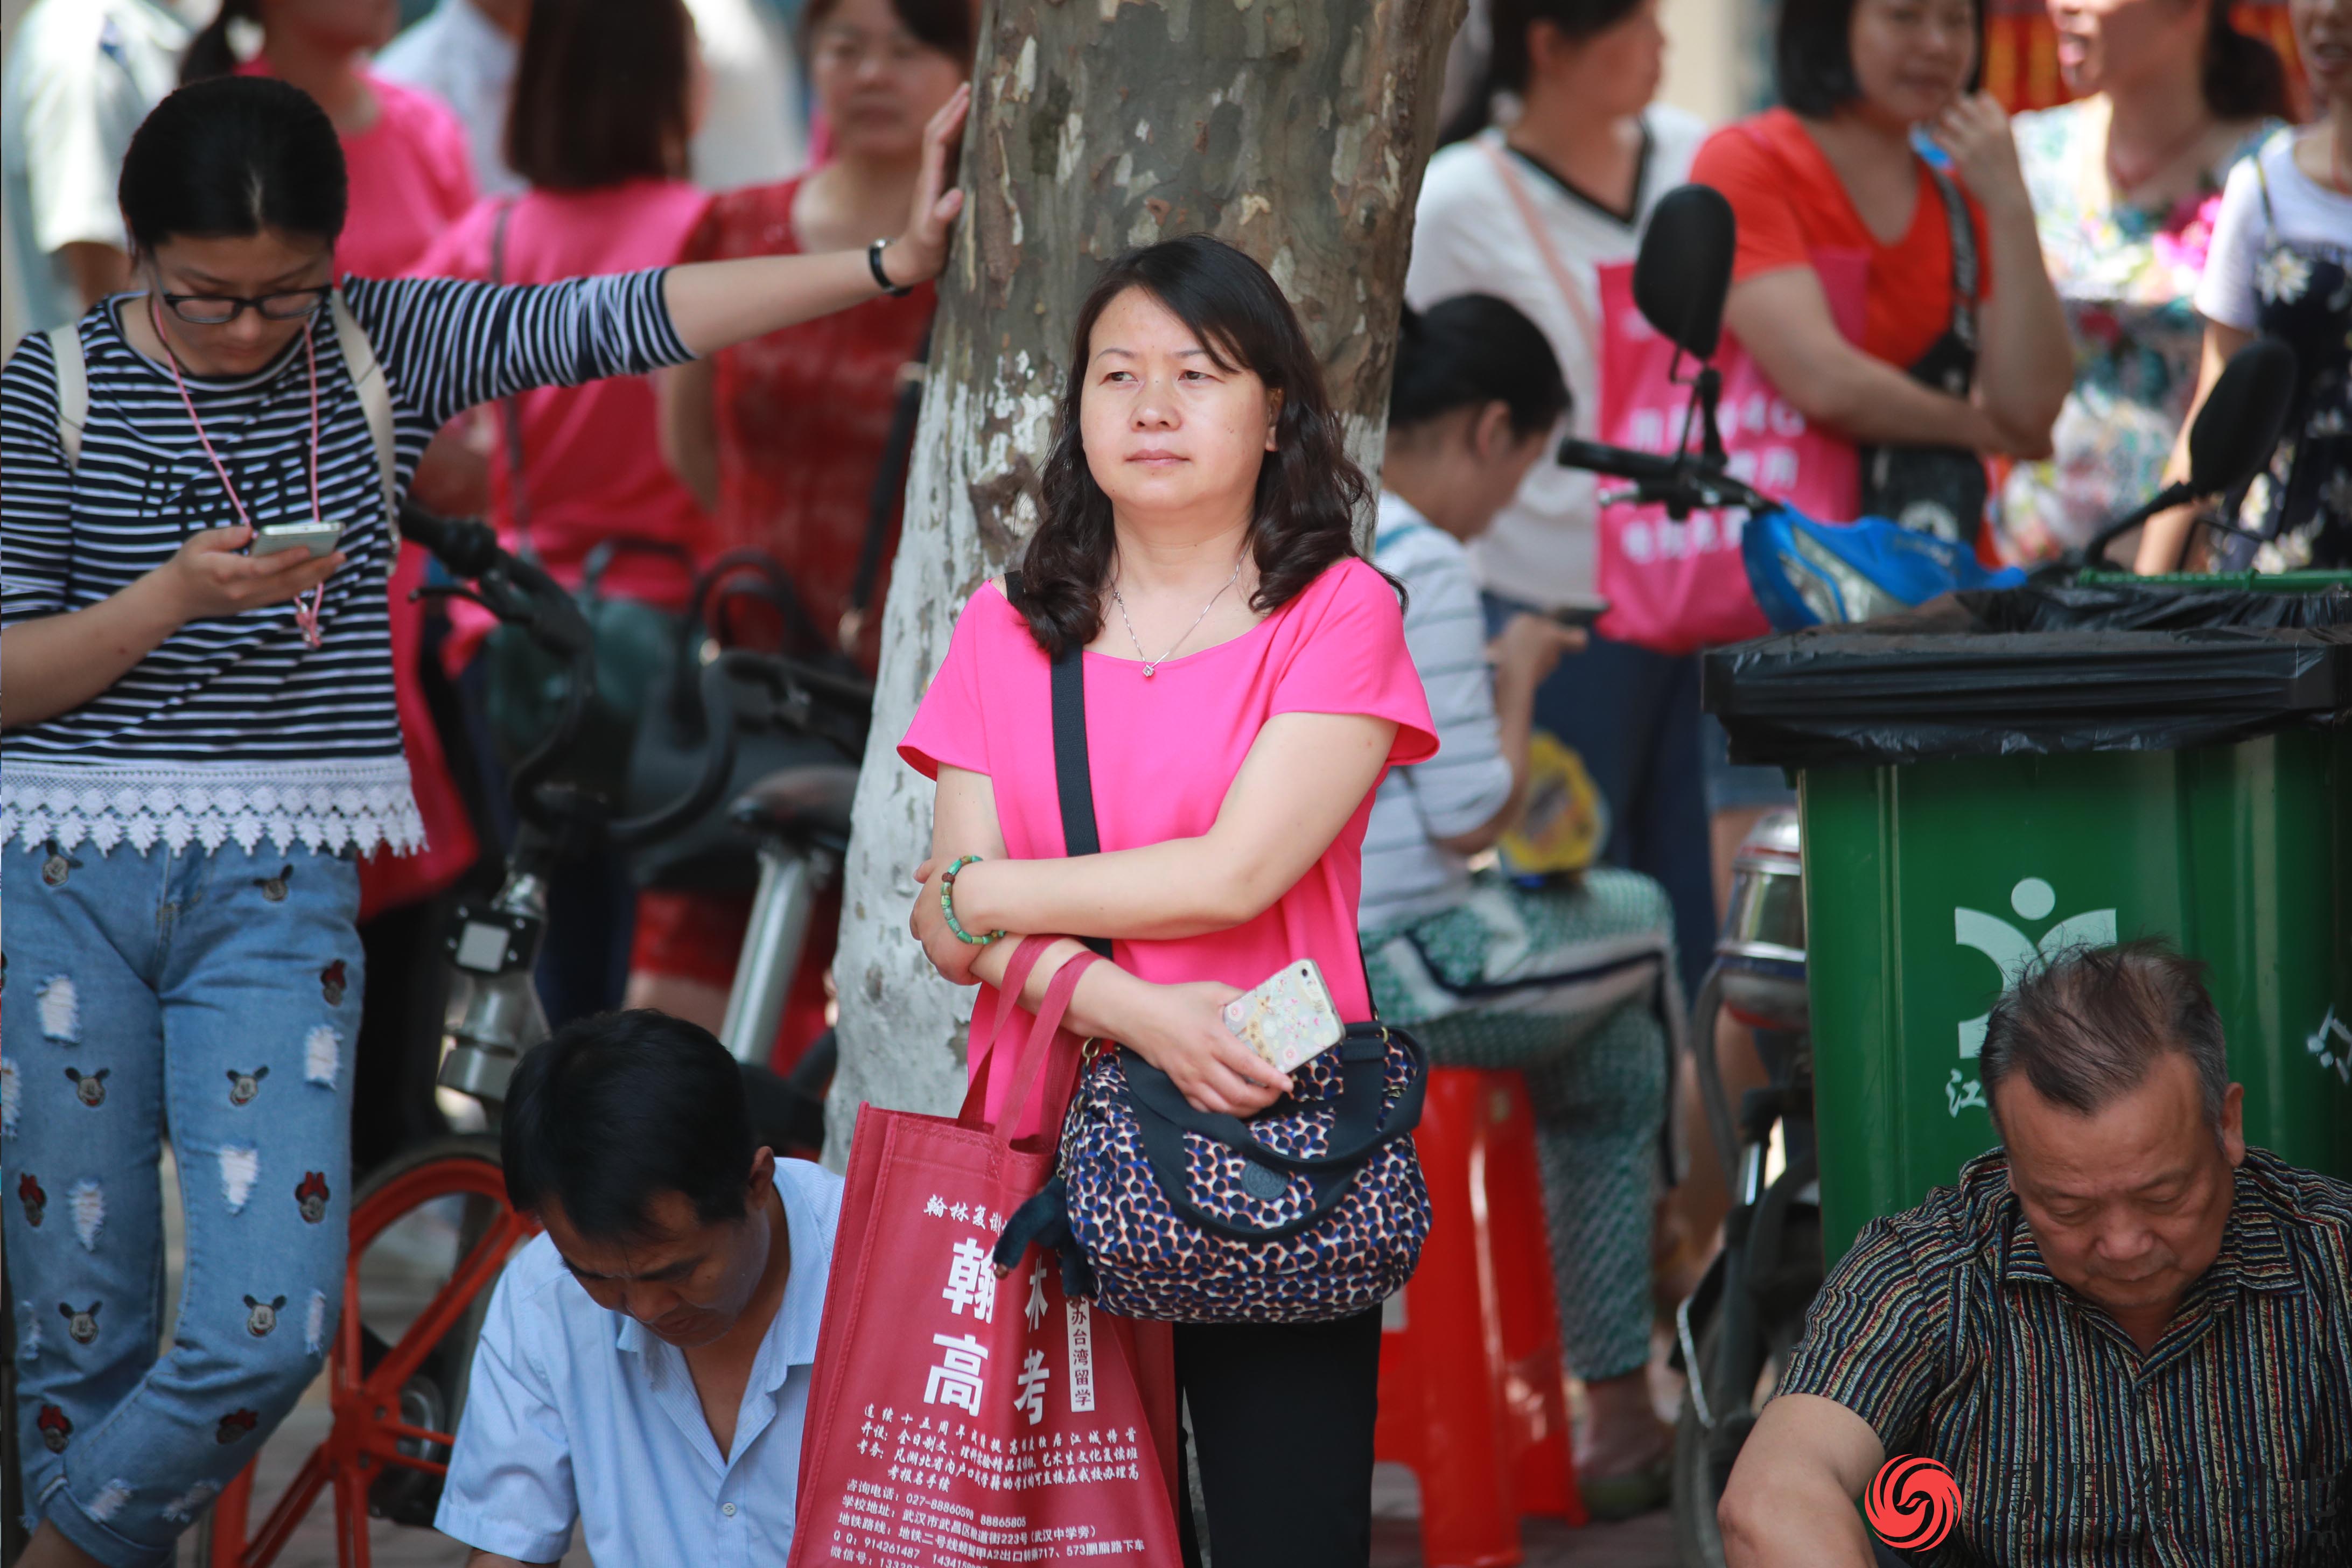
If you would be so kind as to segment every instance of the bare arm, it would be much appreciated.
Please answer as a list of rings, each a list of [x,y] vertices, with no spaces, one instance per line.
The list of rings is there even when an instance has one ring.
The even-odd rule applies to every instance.
[[[679,341],[697,357],[875,298],[879,291],[862,249],[808,255],[741,258],[677,266],[665,274],[665,301]],[[905,285],[930,279],[944,265],[950,225],[962,207],[962,192],[949,187],[948,153],[960,132],[971,97],[968,84],[934,115],[926,131],[923,164],[907,230],[890,242],[882,260],[894,283]]]
[[[240,526],[194,534],[170,561],[87,608],[21,621],[0,635],[7,682],[5,724],[16,729],[67,712],[105,691],[188,621],[289,602],[322,583],[346,563],[340,551],[315,561],[299,550],[262,556],[238,555],[250,532]]]
[[[1139,847],[1070,858],[987,861],[966,868],[955,884],[955,911],[967,931],[1009,930],[1135,938],[1178,938],[1223,931],[1254,919],[1274,904],[1319,859],[1376,784],[1395,736],[1395,721],[1360,715],[1294,712],[1273,716],[1257,734],[1207,834]],[[961,846],[940,846],[941,852],[972,853]]]
[[[662,371],[655,377],[659,414],[659,444],[665,463],[707,513],[717,510],[719,495],[719,449],[715,424],[715,368],[704,359]]]
[[[1980,93],[1957,101],[1938,121],[1933,132],[1985,211],[1990,276],[1996,284],[1982,310],[1975,378],[1975,402],[2006,436],[2006,449],[2034,458],[2048,454],[2050,433],[2074,380],[2071,332],[2048,274],[2007,115],[1990,95]]]
[[[1082,975],[1072,994],[1066,1026],[1080,1034],[1118,1040],[1169,1074],[1197,1108],[1247,1116],[1269,1104],[1290,1086],[1223,1028],[1219,1012],[1239,991],[1210,983],[1169,986],[1144,982],[1107,961],[1096,963]],[[950,767],[941,769],[935,795],[932,859],[941,867],[956,855],[975,853],[1000,858],[1005,850],[989,776]],[[944,975],[959,984],[979,981],[1000,987],[1020,940],[1018,932],[975,950],[945,933],[944,946],[925,942]],[[1053,943],[1033,969],[1024,987],[1022,1002],[1033,1009],[1041,1003],[1053,976],[1084,947],[1066,937]],[[926,884],[917,897],[917,915],[939,909],[936,881]]]
[[[551,1568],[551,1565],[527,1564],[519,1560],[478,1550],[471,1551],[467,1562],[467,1568]]]
[[[1769,1401],[1740,1452],[1717,1513],[1728,1568],[1869,1568],[1874,1557],[1866,1528],[1853,1504],[1885,1458],[1879,1438],[1868,1422],[1842,1405],[1817,1395],[1791,1393]]]
[[[2252,338],[2249,331],[2208,320],[2204,331],[2197,386],[2163,478],[2168,484],[2189,478],[2189,434],[2228,360]],[[2160,511],[2144,526],[2134,568],[2143,575],[2181,570],[2184,552],[2190,543],[2199,502]]]
[[[1839,331],[1818,275],[1811,267],[1800,265],[1760,274],[1732,286],[1724,320],[1786,400],[1814,423],[1855,442],[1959,447],[1982,452],[2028,455],[1989,415],[1970,402],[1932,389],[1852,342]]]

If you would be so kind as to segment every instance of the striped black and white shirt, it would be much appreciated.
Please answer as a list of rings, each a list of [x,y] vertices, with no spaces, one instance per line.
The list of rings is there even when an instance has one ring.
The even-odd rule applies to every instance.
[[[1467,897],[1472,884],[1465,858],[1433,841],[1470,832],[1490,820],[1509,798],[1513,774],[1501,751],[1481,598],[1468,552],[1461,542],[1431,524],[1399,496],[1381,494],[1372,559],[1409,590],[1403,628],[1439,739],[1439,753],[1428,762],[1390,770],[1379,788],[1363,842],[1360,930],[1373,933],[1452,908]]]
[[[318,480],[321,515],[342,524],[347,564],[324,584],[320,647],[308,647],[291,603],[188,622],[98,698],[0,739],[0,842],[218,847],[223,842],[407,851],[422,845],[394,701],[386,584],[394,554],[375,446],[327,311],[310,324],[320,419]],[[0,376],[0,625],[92,606],[169,560],[190,534],[239,521],[166,369],[133,351],[121,333],[116,310],[143,308],[143,296],[116,296],[79,320],[90,400],[78,465],[69,468],[58,434],[56,365],[46,336],[26,337]],[[662,271],[507,288],[449,279],[344,280],[344,294],[384,371],[394,415],[397,488],[404,492],[428,439],[457,412],[525,389],[640,373],[689,359],[662,301]],[[299,337],[270,369],[246,378],[185,377],[205,428],[256,525],[310,521],[309,378]]]
[[[2114,1317],[2054,1276],[2010,1185],[2007,1155],[1998,1149],[1975,1158],[1916,1208],[1870,1222],[1821,1288],[1777,1392],[1827,1397],[1870,1423],[1886,1454],[1932,1458],[1950,1471],[1959,1491],[1956,1524],[1932,1562],[1993,1568],[2124,1564],[2184,1568],[2222,1563],[2309,1568],[2352,1562],[2352,1186],[2250,1147],[2239,1170],[2217,1257],[2191,1284],[2158,1342],[2144,1352]]]

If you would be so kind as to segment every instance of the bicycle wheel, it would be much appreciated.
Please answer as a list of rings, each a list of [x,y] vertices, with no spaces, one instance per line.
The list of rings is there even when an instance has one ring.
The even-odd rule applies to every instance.
[[[370,1174],[360,1187],[352,1210],[341,1317],[328,1358],[331,1426],[257,1523],[253,1520],[257,1464],[250,1465],[226,1488],[210,1510],[201,1560],[214,1568],[266,1568],[285,1549],[322,1493],[331,1491],[338,1561],[345,1568],[369,1568],[369,1518],[428,1523],[455,1431],[481,1313],[504,1264],[537,1227],[507,1205],[497,1137],[479,1133],[436,1140],[409,1150]],[[421,1246],[413,1233],[435,1228],[456,1245],[443,1247],[446,1276],[411,1313],[400,1272],[369,1265],[371,1250],[383,1241],[389,1251],[405,1252],[411,1279]]]

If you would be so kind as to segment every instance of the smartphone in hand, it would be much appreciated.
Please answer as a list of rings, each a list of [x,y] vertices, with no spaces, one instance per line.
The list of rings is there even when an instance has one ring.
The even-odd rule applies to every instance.
[[[306,550],[310,558],[317,559],[331,553],[344,532],[341,524],[331,522],[299,522],[265,526],[257,530],[249,547],[250,555],[259,557],[291,549]]]
[[[1226,1026],[1266,1062],[1286,1075],[1339,1042],[1346,1032],[1318,967],[1310,958],[1287,965],[1255,988],[1227,1005],[1222,1015]]]

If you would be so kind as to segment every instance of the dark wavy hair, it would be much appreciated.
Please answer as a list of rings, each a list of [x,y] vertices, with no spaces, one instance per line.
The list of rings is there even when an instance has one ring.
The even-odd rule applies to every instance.
[[[1249,542],[1260,580],[1251,607],[1263,616],[1276,611],[1338,561],[1360,554],[1352,533],[1356,516],[1371,497],[1369,480],[1349,458],[1325,389],[1320,365],[1288,301],[1265,269],[1244,253],[1208,235],[1192,235],[1129,251],[1110,263],[1089,293],[1077,318],[1052,447],[1041,477],[1041,523],[1028,544],[1012,601],[1049,658],[1090,642],[1101,629],[1102,596],[1116,548],[1111,502],[1092,476],[1084,447],[1080,412],[1093,329],[1111,302],[1130,289],[1143,289],[1185,324],[1222,370],[1248,370],[1281,398],[1275,448],[1265,454],[1257,479]]]

